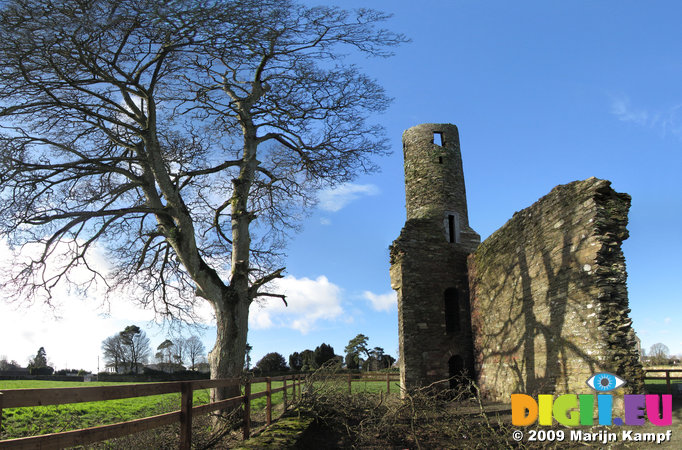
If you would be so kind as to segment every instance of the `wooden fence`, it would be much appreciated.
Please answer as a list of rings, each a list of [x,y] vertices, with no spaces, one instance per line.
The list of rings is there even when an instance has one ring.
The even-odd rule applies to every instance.
[[[644,380],[666,380],[666,394],[672,394],[671,384],[671,380],[675,380],[677,379],[682,380],[682,376],[671,376],[670,373],[673,372],[682,372],[682,369],[644,369],[645,375]],[[661,373],[665,372],[665,377],[657,376],[649,376],[650,373]]]
[[[7,440],[0,440],[0,449],[51,449],[82,445],[123,436],[175,423],[180,421],[180,449],[189,449],[191,443],[192,417],[232,406],[243,405],[243,435],[246,440],[251,432],[250,400],[266,396],[266,421],[268,425],[272,422],[272,393],[283,392],[284,411],[287,407],[287,394],[291,392],[293,401],[301,395],[302,374],[282,377],[266,377],[249,380],[244,385],[244,395],[198,406],[192,406],[194,390],[224,387],[240,383],[239,379],[204,380],[109,386],[37,389],[17,389],[0,391],[0,430],[2,430],[2,409],[7,408],[54,405],[128,398],[181,392],[181,410],[125,422],[65,432]],[[266,382],[266,391],[251,393],[251,383]],[[283,387],[272,388],[271,381],[283,381]]]

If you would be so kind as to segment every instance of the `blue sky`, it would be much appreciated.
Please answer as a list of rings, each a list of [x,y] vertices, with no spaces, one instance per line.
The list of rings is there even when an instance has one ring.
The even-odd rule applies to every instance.
[[[398,349],[397,311],[389,280],[388,245],[398,236],[405,219],[401,137],[403,130],[424,122],[449,122],[459,127],[471,225],[483,239],[505,223],[513,213],[532,204],[554,186],[594,176],[611,180],[615,190],[632,195],[628,240],[622,245],[627,262],[631,317],[645,349],[661,341],[675,354],[682,354],[682,258],[682,187],[680,183],[682,164],[682,29],[679,25],[682,9],[680,2],[588,1],[557,2],[537,1],[374,1],[370,6],[395,14],[387,26],[412,38],[389,59],[355,60],[396,99],[385,114],[374,119],[385,124],[394,154],[377,160],[382,172],[362,177],[336,191],[321,193],[320,203],[288,246],[287,276],[280,287],[289,293],[289,309],[274,300],[253,309],[249,337],[255,361],[271,350],[287,355],[328,342],[340,355],[348,341],[360,332],[368,336],[370,346],[380,346],[395,357]],[[0,305],[0,354],[23,363],[43,345],[56,365],[94,369],[101,340],[134,322],[146,329],[156,347],[166,336],[146,322],[148,315],[126,304],[114,305],[109,319],[97,317],[97,299],[74,299],[65,292],[61,323],[40,308],[18,311]],[[335,4],[349,8],[367,6],[367,2],[349,0],[342,2],[310,1],[306,4]],[[203,334],[207,350],[213,346],[214,328],[209,327]],[[29,331],[12,331],[26,321],[37,324]]]

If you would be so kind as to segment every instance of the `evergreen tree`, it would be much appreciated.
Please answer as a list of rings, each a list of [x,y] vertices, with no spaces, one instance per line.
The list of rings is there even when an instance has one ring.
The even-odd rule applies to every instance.
[[[262,359],[258,361],[255,367],[256,370],[265,375],[270,374],[274,374],[284,372],[288,370],[284,357],[280,354],[276,352],[272,352],[265,355]]]
[[[319,368],[326,362],[333,359],[335,355],[333,347],[324,343],[323,343],[314,350],[315,355],[314,357],[316,365]]]
[[[360,365],[370,357],[370,353],[367,346],[368,337],[363,334],[358,334],[355,338],[351,339],[345,348],[346,356],[346,364],[349,369],[356,369],[360,367]],[[366,358],[364,361],[361,357],[361,353],[364,353]],[[350,361],[351,365],[348,365]]]
[[[36,355],[29,364],[29,369],[38,369],[47,367],[47,363],[46,352],[44,347],[40,347]]]
[[[303,365],[303,361],[301,355],[297,352],[293,352],[289,357],[289,366],[292,370],[296,371],[300,371]]]

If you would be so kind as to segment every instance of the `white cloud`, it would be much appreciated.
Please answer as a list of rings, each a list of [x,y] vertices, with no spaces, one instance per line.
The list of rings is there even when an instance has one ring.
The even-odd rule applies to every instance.
[[[249,326],[258,329],[278,327],[295,329],[305,334],[315,328],[317,322],[321,320],[335,320],[344,313],[341,303],[341,288],[329,281],[325,276],[321,276],[314,280],[305,277],[299,279],[289,276],[276,282],[272,291],[286,295],[288,307],[278,298],[263,297],[266,301],[252,304],[250,312]]]
[[[103,303],[104,293],[103,286],[91,285],[84,291],[77,292],[61,284],[51,289],[53,307],[46,304],[43,296],[32,299],[20,298],[0,298],[0,354],[25,366],[29,358],[34,357],[40,347],[45,347],[48,359],[59,369],[70,368],[92,370],[97,370],[97,355],[101,354],[101,342],[107,337],[122,330],[125,326],[134,323],[142,326],[153,318],[153,312],[141,309],[133,304],[132,300],[122,296],[112,300],[110,305]],[[26,246],[14,253],[3,240],[0,244],[0,259],[3,263],[2,272],[6,276],[17,267],[16,262],[38,252],[37,246]],[[106,272],[106,258],[94,248],[89,262],[93,268]],[[57,250],[57,261],[52,261],[48,273],[54,273],[54,268],[68,247],[68,243],[59,243]],[[78,267],[73,273],[71,279],[78,281],[86,280],[88,275],[84,267]],[[104,362],[100,360],[100,368],[104,368]]]
[[[648,125],[650,114],[645,110],[631,108],[629,99],[627,97],[623,97],[612,100],[611,111],[619,120],[626,122],[633,122],[642,126]]]
[[[329,225],[331,224],[331,220],[329,218],[323,217],[321,218],[320,219],[320,224],[323,225]]]
[[[670,317],[666,317],[664,320],[664,323],[667,324],[671,323],[672,319]]]
[[[378,187],[372,184],[367,184],[363,185],[350,183],[345,183],[335,188],[322,190],[318,195],[320,208],[327,211],[336,212],[347,206],[351,202],[363,196],[377,195],[379,191]]]
[[[395,291],[393,291],[383,294],[375,294],[369,291],[363,291],[363,297],[369,301],[374,309],[378,311],[389,311],[396,307],[397,307],[397,295]]]
[[[682,104],[675,105],[664,109],[656,110],[650,110],[632,106],[630,100],[627,96],[622,96],[612,100],[611,107],[611,113],[615,115],[621,121],[634,123],[639,126],[658,131],[664,136],[669,133],[682,139],[682,118],[679,113],[682,108]]]

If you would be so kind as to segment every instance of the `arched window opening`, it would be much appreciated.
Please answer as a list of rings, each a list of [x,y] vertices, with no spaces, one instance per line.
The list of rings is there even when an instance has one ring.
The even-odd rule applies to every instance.
[[[445,290],[444,297],[446,333],[451,334],[460,333],[460,313],[458,293],[455,288],[449,288]]]

